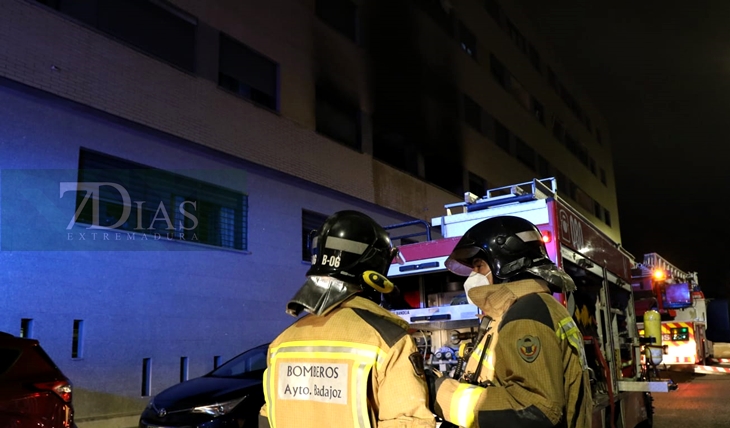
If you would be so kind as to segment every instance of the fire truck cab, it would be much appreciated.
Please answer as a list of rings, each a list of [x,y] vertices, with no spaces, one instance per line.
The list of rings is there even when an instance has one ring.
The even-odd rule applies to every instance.
[[[652,417],[651,392],[669,392],[671,381],[646,378],[645,368],[641,364],[642,347],[638,333],[630,271],[635,265],[633,256],[602,232],[586,218],[557,195],[557,184],[553,177],[489,190],[482,198],[467,192],[464,201],[446,205],[444,215],[423,223],[426,231],[414,232],[414,222],[385,227],[400,250],[399,262],[391,265],[388,275],[399,288],[401,298],[390,303],[392,312],[410,323],[412,333],[427,362],[446,373],[454,372],[461,343],[474,340],[477,334],[479,308],[468,303],[463,288],[464,277],[454,275],[445,268],[444,262],[460,238],[470,227],[487,218],[504,215],[517,216],[529,220],[539,228],[551,259],[574,279],[577,289],[571,299],[563,293],[555,293],[554,297],[571,309],[584,337],[584,344],[593,376],[593,394],[595,406],[592,428],[651,426]],[[405,234],[398,236],[393,231],[404,227]]]

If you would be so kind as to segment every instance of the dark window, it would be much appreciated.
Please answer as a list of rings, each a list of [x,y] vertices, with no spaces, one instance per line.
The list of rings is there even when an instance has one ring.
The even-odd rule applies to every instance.
[[[594,201],[594,210],[593,212],[596,217],[602,220],[603,210],[600,204],[596,201]]]
[[[82,358],[83,330],[83,320],[77,320],[79,319],[73,321],[72,349],[72,358]]]
[[[600,178],[601,182],[605,185],[607,185],[607,181],[606,174],[605,170],[602,168],[600,168]]]
[[[321,20],[351,40],[356,42],[358,41],[357,32],[358,27],[357,22],[357,5],[348,0],[316,0],[316,14]]]
[[[471,57],[475,59],[477,58],[477,42],[476,38],[472,32],[460,21],[459,24],[459,40],[461,48]]]
[[[534,149],[527,144],[520,138],[516,138],[516,156],[521,162],[527,166],[532,170],[535,170],[535,153]]]
[[[92,203],[85,203],[85,192],[77,192],[77,222],[111,228],[133,234],[159,235],[169,240],[187,241],[240,250],[247,250],[247,226],[248,200],[245,194],[167,171],[153,168],[118,158],[82,149],[80,156],[79,182],[105,182],[118,184],[128,194],[126,198],[113,186],[102,186],[94,197],[98,197],[98,212],[94,212]]]
[[[420,0],[416,2],[436,23],[440,27],[450,36],[454,36],[454,21],[452,8],[448,6],[448,3],[441,0]]]
[[[463,196],[463,190],[464,186],[463,179],[463,168],[459,161],[449,157],[443,153],[435,153],[424,156],[425,172],[425,180],[439,187],[456,195]],[[444,147],[455,147],[455,142],[444,142]]]
[[[473,173],[469,172],[469,186],[468,191],[480,197],[484,196],[486,193],[486,180],[479,176]]]
[[[32,319],[25,318],[21,319],[21,326],[20,333],[19,337],[26,338],[33,338],[33,319]]]
[[[526,41],[524,37],[513,23],[509,20],[507,20],[507,25],[508,33],[513,42],[517,45],[518,49],[524,53],[527,53]]]
[[[277,64],[241,43],[222,33],[220,36],[219,77],[218,85],[242,97],[264,106],[273,110],[277,110],[278,68]]]
[[[176,8],[160,2],[137,0],[38,0],[57,10],[165,61],[191,72],[195,72],[195,35],[197,24],[197,19]]]
[[[481,121],[482,111],[481,106],[468,96],[464,94],[463,97],[464,119],[466,123],[481,133],[483,129]]]
[[[555,176],[559,193],[566,197],[570,197],[570,188],[569,181],[565,175],[559,170],[555,170]]]
[[[544,117],[544,108],[542,104],[535,98],[531,96],[531,100],[532,112],[535,117],[540,123],[544,125],[545,124]]]
[[[501,7],[496,0],[485,0],[485,8],[489,14],[497,23],[501,25]]]
[[[542,156],[538,154],[537,157],[537,173],[540,178],[547,178],[551,176],[550,165],[548,161]]]
[[[528,55],[530,62],[535,70],[539,72],[540,73],[542,73],[541,65],[541,61],[539,53],[536,49],[532,44],[528,44]]]
[[[596,137],[597,141],[599,145],[602,145],[602,139],[600,130],[597,128],[595,129]]]
[[[611,220],[610,213],[605,207],[604,210],[604,215],[603,219],[605,223],[609,226],[611,226]]]
[[[189,374],[189,358],[184,356],[180,358],[180,367],[179,380],[180,382],[184,382],[188,380]]]
[[[360,114],[360,110],[352,103],[346,100],[334,90],[325,86],[318,86],[316,90],[316,131],[334,140],[357,150],[361,150],[361,138],[360,133],[361,129]]]
[[[566,142],[565,141],[565,130],[561,122],[556,120],[553,125],[553,134],[556,139],[562,143]]]
[[[559,84],[557,80],[557,78],[553,70],[549,67],[547,67],[548,77],[548,82],[551,87],[557,92],[559,92]]]
[[[310,244],[312,235],[323,225],[327,218],[327,215],[303,209],[302,212],[302,261],[311,262],[311,255]]]
[[[503,88],[508,89],[508,84],[509,74],[503,65],[494,55],[490,54],[490,68],[492,75],[495,79]]]
[[[597,174],[596,165],[596,163],[594,159],[590,157],[589,158],[589,168],[592,174],[595,175]]]
[[[565,133],[565,142],[566,146],[571,153],[577,156],[578,156],[580,151],[579,144],[569,133]]]
[[[143,358],[142,370],[141,383],[141,396],[151,396],[151,358]]]
[[[495,142],[499,147],[503,149],[509,153],[510,151],[510,133],[508,129],[503,125],[499,122],[495,120]]]

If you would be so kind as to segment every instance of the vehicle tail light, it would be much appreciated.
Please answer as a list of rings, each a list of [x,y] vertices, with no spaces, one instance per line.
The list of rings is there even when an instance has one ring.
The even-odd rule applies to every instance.
[[[63,401],[67,403],[71,403],[72,399],[72,386],[69,382],[64,380],[50,382],[36,383],[34,386],[39,389],[46,391],[51,391],[58,395]]]
[[[541,232],[542,237],[542,241],[546,244],[551,242],[552,240],[552,235],[550,232],[550,231],[545,230]]]

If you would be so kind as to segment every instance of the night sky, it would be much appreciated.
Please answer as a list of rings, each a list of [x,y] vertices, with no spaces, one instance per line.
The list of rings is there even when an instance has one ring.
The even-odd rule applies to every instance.
[[[657,252],[682,270],[698,272],[700,286],[709,297],[730,297],[730,175],[728,163],[730,128],[730,1],[690,2],[627,1],[515,0],[537,31],[550,45],[573,81],[601,111],[608,122],[614,155],[621,233],[624,247],[640,260],[644,253]]]

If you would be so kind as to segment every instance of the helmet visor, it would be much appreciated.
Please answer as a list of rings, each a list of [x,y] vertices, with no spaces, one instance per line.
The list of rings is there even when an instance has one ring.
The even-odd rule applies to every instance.
[[[455,248],[445,262],[445,267],[454,274],[461,276],[469,276],[473,270],[472,259],[480,252],[481,248],[473,246],[467,246],[469,247]]]

